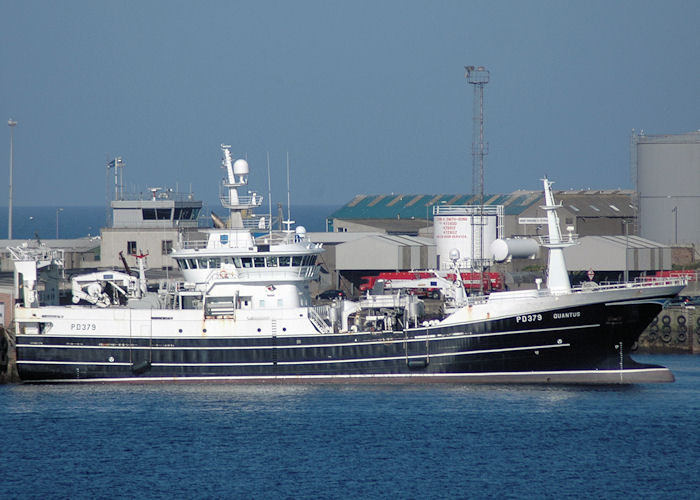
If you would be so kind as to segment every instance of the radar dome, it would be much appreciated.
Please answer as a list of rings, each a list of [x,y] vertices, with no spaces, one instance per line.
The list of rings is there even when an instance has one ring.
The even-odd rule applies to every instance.
[[[249,167],[247,161],[243,159],[239,159],[234,162],[233,166],[233,170],[235,175],[247,175],[249,172]]]
[[[296,235],[303,238],[306,234],[306,228],[303,226],[297,226],[295,229]]]
[[[458,249],[456,248],[454,248],[450,250],[449,255],[450,260],[455,261],[459,260],[460,256],[460,253]]]

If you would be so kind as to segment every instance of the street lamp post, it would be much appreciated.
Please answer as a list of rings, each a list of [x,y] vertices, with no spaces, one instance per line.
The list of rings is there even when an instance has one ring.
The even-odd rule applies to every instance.
[[[672,208],[672,213],[674,213],[674,240],[674,244],[678,245],[678,207],[674,206],[673,210]]]
[[[628,258],[629,248],[629,237],[628,228],[629,220],[622,220],[625,227],[625,262],[624,281],[626,284],[629,280],[629,262]]]
[[[57,208],[56,211],[56,239],[60,238],[59,237],[59,213],[63,211],[65,209],[61,208]]]
[[[9,177],[9,187],[8,210],[8,239],[12,241],[13,235],[13,141],[14,129],[17,124],[17,122],[11,118],[7,121],[10,128],[10,154]]]

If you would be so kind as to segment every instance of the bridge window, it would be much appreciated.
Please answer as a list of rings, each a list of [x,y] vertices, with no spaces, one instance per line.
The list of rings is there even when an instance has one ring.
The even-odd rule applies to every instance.
[[[174,209],[174,220],[193,220],[196,218],[197,214],[196,210],[191,207],[179,207]]]
[[[172,217],[172,209],[168,208],[160,208],[156,209],[156,218],[159,220],[170,220]]]

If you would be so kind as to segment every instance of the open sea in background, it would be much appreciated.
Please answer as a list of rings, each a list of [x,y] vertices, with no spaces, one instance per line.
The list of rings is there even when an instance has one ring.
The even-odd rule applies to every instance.
[[[700,494],[700,356],[640,356],[636,358],[672,367],[677,380],[674,384],[618,386],[487,386],[469,385],[263,384],[248,385],[192,383],[48,385],[0,385],[0,420],[4,436],[0,449],[0,498],[517,498],[698,498]]]
[[[68,206],[58,213],[58,232],[59,238],[77,238],[100,235],[100,228],[106,227],[107,211],[104,206],[92,206],[76,207]],[[14,206],[13,211],[13,239],[34,239],[36,234],[42,239],[56,239],[57,207],[24,207]],[[292,217],[298,225],[304,225],[309,232],[324,232],[326,228],[326,218],[341,206],[292,205]],[[218,204],[204,204],[201,217],[208,226],[212,225],[209,216],[211,209],[221,217],[226,212]],[[6,239],[8,232],[8,207],[0,207],[0,239]],[[267,211],[262,208],[257,210],[257,214],[263,214]],[[273,206],[273,217],[277,214]]]

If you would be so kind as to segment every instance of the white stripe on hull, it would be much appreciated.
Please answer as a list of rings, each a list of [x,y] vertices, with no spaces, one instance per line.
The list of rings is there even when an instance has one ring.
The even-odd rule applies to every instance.
[[[26,344],[18,343],[16,347],[29,348],[73,348],[77,349],[84,348],[94,349],[171,350],[225,350],[286,349],[360,346],[412,342],[422,342],[426,340],[450,340],[468,338],[475,338],[536,333],[582,329],[597,328],[601,324],[589,324],[572,326],[509,331],[474,334],[438,334],[419,336],[408,338],[397,338],[373,341],[365,341],[340,343],[307,344],[291,345],[229,346],[137,346],[103,345],[84,345],[80,346],[60,344]],[[106,337],[102,336],[96,337],[82,337],[74,335],[57,335],[47,335],[53,337],[89,338],[98,339],[135,339],[155,341],[175,339],[171,336],[162,338],[146,336],[140,337]],[[209,337],[205,340],[233,340],[237,337]],[[176,340],[202,340],[202,337],[177,337]],[[261,337],[243,337],[241,339],[258,339]],[[289,338],[301,337],[296,335],[290,335]],[[278,336],[277,339],[284,339],[284,336]]]
[[[512,372],[463,373],[451,374],[447,373],[427,374],[381,374],[377,375],[367,374],[338,375],[242,376],[214,376],[126,378],[116,378],[37,380],[32,383],[48,382],[55,383],[97,383],[114,382],[133,383],[158,382],[232,382],[263,383],[267,382],[278,383],[344,383],[349,382],[372,383],[413,383],[417,381],[456,383],[486,383],[504,384],[515,383],[536,384],[547,383],[570,384],[621,384],[644,383],[666,383],[674,381],[674,375],[666,368],[652,368],[616,370],[587,370]]]

